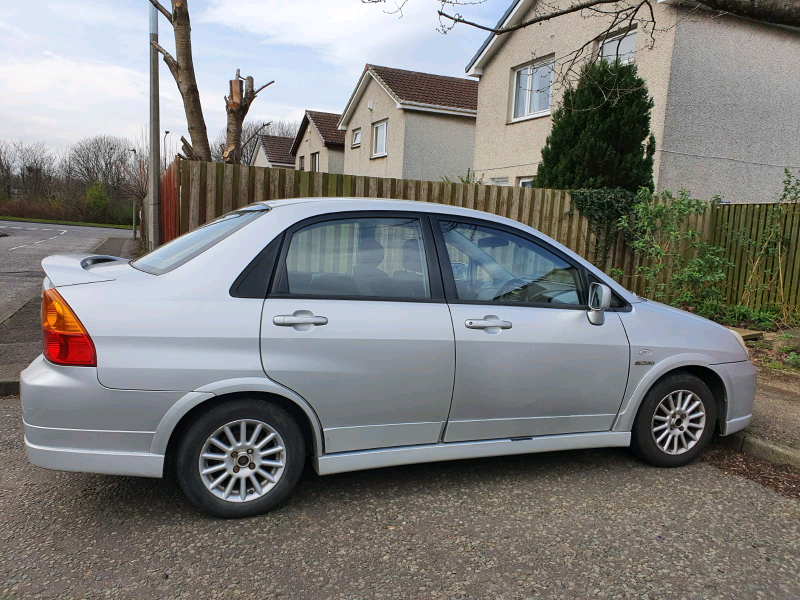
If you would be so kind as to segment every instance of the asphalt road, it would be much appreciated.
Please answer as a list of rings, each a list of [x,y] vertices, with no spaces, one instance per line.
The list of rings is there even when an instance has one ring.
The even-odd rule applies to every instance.
[[[119,229],[4,221],[0,220],[0,233],[9,234],[0,238],[0,324],[40,292],[43,273],[41,266],[42,259],[53,254],[91,252],[108,237],[132,237],[131,232]]]
[[[24,457],[18,400],[0,401],[0,524],[0,598],[97,598],[422,599],[669,598],[794,599],[800,597],[800,504],[749,480],[727,474],[704,462],[673,470],[647,467],[621,450],[587,451],[432,464],[318,478],[309,468],[287,503],[276,512],[249,520],[221,521],[204,516],[188,504],[173,481],[50,472],[29,466]]]

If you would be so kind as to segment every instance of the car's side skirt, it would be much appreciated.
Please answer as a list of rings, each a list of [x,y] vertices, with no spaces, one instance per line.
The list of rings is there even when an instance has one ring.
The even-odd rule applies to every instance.
[[[464,442],[442,443],[329,454],[314,458],[314,469],[321,475],[410,464],[520,454],[605,447],[624,447],[630,445],[631,433],[627,432],[602,431],[598,432]]]

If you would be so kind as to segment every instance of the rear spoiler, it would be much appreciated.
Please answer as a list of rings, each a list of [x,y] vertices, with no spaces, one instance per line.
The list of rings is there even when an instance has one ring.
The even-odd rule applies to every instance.
[[[89,270],[93,265],[117,261],[127,261],[123,258],[105,255],[75,254],[61,254],[48,257],[42,260],[42,267],[53,286],[57,287],[114,280],[115,278]]]

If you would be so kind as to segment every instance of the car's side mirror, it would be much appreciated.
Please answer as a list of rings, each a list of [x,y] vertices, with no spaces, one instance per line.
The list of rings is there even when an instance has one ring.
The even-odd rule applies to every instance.
[[[589,310],[587,314],[590,323],[594,325],[603,325],[605,320],[604,315],[604,311],[608,309],[610,305],[612,297],[611,289],[606,285],[598,283],[591,283],[589,290]]]

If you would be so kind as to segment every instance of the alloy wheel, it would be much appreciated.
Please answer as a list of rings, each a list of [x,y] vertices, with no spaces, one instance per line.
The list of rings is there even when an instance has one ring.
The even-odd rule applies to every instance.
[[[261,498],[274,488],[283,475],[286,464],[286,451],[284,442],[278,432],[268,424],[258,420],[241,419],[230,422],[214,431],[208,438],[203,446],[199,461],[200,477],[206,488],[220,499],[230,502],[249,502]]]
[[[652,419],[651,428],[653,438],[658,448],[666,454],[675,455],[683,454],[695,446],[700,439],[706,426],[706,417],[704,404],[695,393],[685,390],[677,390],[664,397],[656,408]]]

